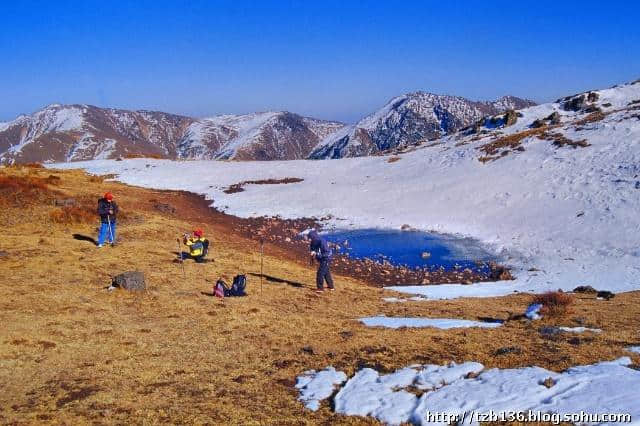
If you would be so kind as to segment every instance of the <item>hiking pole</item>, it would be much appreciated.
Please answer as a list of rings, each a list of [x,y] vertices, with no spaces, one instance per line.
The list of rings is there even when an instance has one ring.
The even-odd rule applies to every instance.
[[[264,240],[262,237],[260,240],[260,279],[261,277],[260,284],[261,292],[262,294],[263,282],[264,275],[263,272],[263,256]]]
[[[113,234],[111,224],[110,216],[109,214],[107,215],[108,221],[108,226],[110,238],[112,248],[113,247],[115,243]]]
[[[180,241],[179,237],[177,240],[178,248],[178,252],[180,255],[180,261],[182,269],[183,275],[183,279],[186,279],[186,275],[184,266],[184,262],[183,253],[181,249]]]

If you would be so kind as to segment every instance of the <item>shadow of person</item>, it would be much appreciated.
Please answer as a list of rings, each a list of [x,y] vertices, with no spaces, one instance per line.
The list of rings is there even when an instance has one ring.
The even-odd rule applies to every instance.
[[[75,240],[91,242],[92,243],[97,246],[98,242],[92,237],[80,234],[74,233],[76,234],[72,234],[72,236]]]
[[[182,252],[172,251],[171,253],[177,256],[174,258],[173,263],[180,263],[183,261],[192,260],[196,262],[197,263],[209,263],[214,262],[214,258],[208,258],[204,257],[197,260],[187,252],[183,251]]]
[[[249,275],[251,275],[255,277],[262,277],[268,281],[269,282],[279,283],[283,283],[297,288],[304,287],[306,286],[303,283],[292,281],[264,274],[254,273],[249,273]]]

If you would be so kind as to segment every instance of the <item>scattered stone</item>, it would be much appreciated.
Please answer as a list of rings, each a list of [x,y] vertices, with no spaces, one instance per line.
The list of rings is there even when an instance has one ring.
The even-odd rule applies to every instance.
[[[407,224],[403,224],[401,227],[401,230],[405,231],[412,230],[412,227],[411,226]]]
[[[578,213],[577,213],[576,217],[580,217],[584,216],[585,213],[584,212],[580,212]]]
[[[0,250],[0,257],[5,257],[9,255],[10,254],[6,251],[2,250]]]
[[[550,388],[552,387],[556,384],[555,380],[551,377],[549,377],[540,383],[543,385],[548,388]]]
[[[137,271],[128,271],[113,277],[111,287],[117,287],[122,288],[126,290],[133,291],[140,291],[145,290],[146,286],[143,272]]]
[[[590,294],[597,293],[597,290],[591,286],[587,285],[588,286],[579,286],[575,288],[574,288],[573,292],[576,293],[586,293]]]
[[[511,280],[515,279],[508,268],[499,265],[494,262],[490,262],[489,265],[490,272],[489,277],[493,280]]]
[[[76,199],[72,198],[68,198],[66,199],[55,199],[54,203],[56,207],[57,206],[64,207],[69,207],[77,205],[77,203]]]
[[[578,111],[585,107],[587,101],[587,97],[584,93],[570,98],[564,98],[567,99],[563,102],[562,107],[565,111]]]
[[[301,348],[301,352],[311,355],[313,355],[315,354],[314,350],[312,346],[306,346]]]
[[[522,352],[521,348],[517,346],[511,346],[509,347],[503,347],[496,350],[495,355],[499,356],[503,355],[512,354],[521,354]]]
[[[515,110],[507,110],[504,116],[504,127],[507,127],[512,125],[516,123],[518,118],[518,116]]]
[[[176,208],[166,203],[154,203],[153,208],[158,211],[162,213],[175,214],[176,212]]]
[[[596,295],[599,298],[601,298],[605,300],[609,300],[615,297],[615,294],[609,291],[598,291]]]
[[[482,372],[476,372],[472,371],[466,374],[465,379],[472,379],[477,378],[480,374]]]
[[[339,332],[340,337],[346,340],[351,338],[355,335],[354,334],[352,331],[347,330]]]
[[[544,336],[552,336],[560,334],[563,331],[558,328],[559,327],[549,326],[544,326],[539,329],[540,334]]]
[[[586,323],[586,318],[582,317],[577,317],[572,320],[577,324],[582,326],[583,325]]]
[[[530,127],[533,128],[540,128],[546,126],[546,125],[545,121],[540,119],[536,119],[531,125]]]
[[[581,344],[582,342],[582,340],[578,337],[574,337],[570,339],[569,339],[568,343],[576,346]]]
[[[561,118],[560,114],[556,111],[554,112],[545,118],[545,120],[549,121],[551,125],[556,125],[561,123]]]
[[[587,101],[591,103],[596,102],[599,98],[599,94],[595,92],[589,92],[587,97]]]

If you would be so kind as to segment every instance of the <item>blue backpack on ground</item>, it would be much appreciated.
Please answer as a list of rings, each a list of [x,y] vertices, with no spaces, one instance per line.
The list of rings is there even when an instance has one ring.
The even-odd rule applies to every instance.
[[[246,275],[235,275],[231,288],[228,290],[228,294],[225,294],[225,296],[235,296],[239,297],[247,295],[245,291],[246,287],[246,281],[247,283]]]

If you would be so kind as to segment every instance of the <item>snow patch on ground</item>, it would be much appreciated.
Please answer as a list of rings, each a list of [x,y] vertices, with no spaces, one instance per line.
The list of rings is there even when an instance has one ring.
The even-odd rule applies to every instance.
[[[627,349],[628,351],[640,354],[640,346],[630,346],[632,347],[627,347]]]
[[[429,365],[421,366],[411,366],[386,375],[379,375],[377,371],[369,368],[362,369],[354,375],[336,395],[334,399],[336,413],[348,415],[371,416],[387,424],[398,424],[409,419],[418,402],[418,398],[413,394],[403,389],[413,386],[419,389],[431,389],[449,384],[461,379],[471,372],[478,373],[484,368],[481,364],[472,362],[460,364],[452,363],[448,366]]]
[[[511,369],[497,369],[483,370],[482,364],[470,362],[446,366],[428,365],[414,365],[383,376],[371,368],[360,369],[339,391],[334,398],[335,412],[347,415],[370,416],[382,422],[395,425],[406,422],[422,425],[431,424],[448,424],[429,417],[430,413],[445,413],[460,416],[467,412],[465,423],[478,423],[481,419],[468,417],[471,411],[476,415],[491,412],[536,412],[564,414],[571,413],[628,413],[636,425],[640,414],[640,406],[637,402],[637,390],[640,385],[640,371],[626,367],[632,363],[630,358],[624,357],[613,361],[573,367],[560,374],[536,366]],[[411,392],[411,388],[427,391],[419,397]]]
[[[393,286],[385,287],[385,289],[407,294],[417,295],[427,299],[433,299],[444,300],[468,297],[492,297],[501,296],[512,293],[532,291],[536,291],[535,287],[519,287],[512,281],[506,281],[504,282],[478,283],[469,285],[459,284],[421,285],[405,286]]]
[[[603,331],[600,329],[591,328],[583,327],[558,327],[559,330],[566,332],[577,333],[590,332],[599,333]]]
[[[486,322],[457,319],[433,318],[415,318],[395,317],[378,316],[362,318],[359,320],[368,327],[383,327],[396,329],[404,327],[419,328],[429,327],[442,329],[463,328],[477,327],[482,328],[495,328],[499,327],[503,324],[499,322]]]
[[[306,407],[313,411],[319,410],[320,405],[320,401],[329,397],[333,393],[336,386],[344,383],[347,379],[346,373],[336,371],[334,367],[329,367],[320,371],[311,370],[307,371],[302,375],[298,377],[295,387],[300,391],[299,400],[303,401]]]

